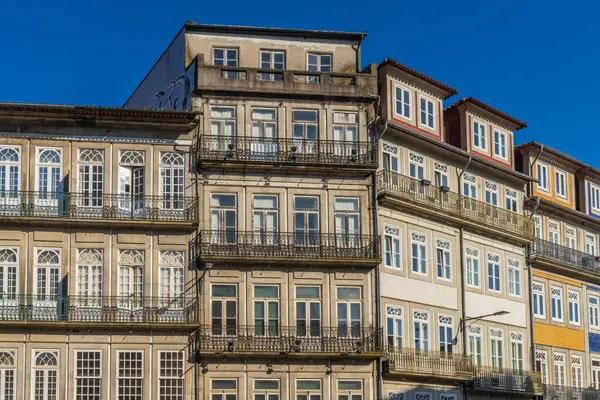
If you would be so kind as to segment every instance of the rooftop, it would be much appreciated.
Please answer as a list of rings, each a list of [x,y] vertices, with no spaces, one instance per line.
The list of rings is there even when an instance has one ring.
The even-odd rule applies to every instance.
[[[475,98],[471,97],[466,97],[459,100],[447,108],[446,110],[454,108],[466,103],[470,103],[475,105],[510,122],[518,126],[517,130],[528,127],[526,123],[503,112]]]
[[[457,90],[443,83],[432,78],[409,67],[395,60],[390,58],[386,58],[379,64],[379,68],[380,68],[386,65],[390,65],[403,71],[427,82],[447,92],[449,94],[443,99],[446,99],[458,93]]]

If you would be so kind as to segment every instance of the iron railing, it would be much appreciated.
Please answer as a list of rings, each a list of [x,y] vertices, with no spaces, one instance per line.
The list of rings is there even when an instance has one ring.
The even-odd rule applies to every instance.
[[[375,149],[370,143],[359,141],[323,140],[242,137],[208,136],[202,136],[195,145],[193,151],[199,163],[206,161],[255,163],[260,164],[282,164],[315,165],[332,165],[349,168],[356,167],[376,167],[377,162]]]
[[[450,353],[435,351],[427,351],[408,348],[387,348],[386,353],[387,360],[384,364],[388,373],[394,373],[416,375],[429,375],[439,377],[457,378],[462,379],[469,380],[473,378],[473,366],[471,357],[456,353]]]
[[[548,400],[600,400],[600,391],[592,388],[584,388],[543,384],[543,399]]]
[[[14,294],[2,294],[0,298],[0,321],[45,322],[123,323],[188,324],[199,322],[200,315],[196,298],[184,297],[148,297],[126,296],[77,296]]]
[[[255,353],[304,354],[343,354],[347,355],[374,354],[383,354],[382,344],[382,329],[354,327],[332,327],[280,326],[272,321],[268,325],[202,325],[195,333],[196,349],[202,353],[214,353],[218,354],[231,353]]]
[[[107,194],[99,192],[80,193],[24,191],[0,191],[0,217],[25,217],[75,219],[92,220],[137,220],[194,222],[198,220],[198,205],[197,198],[177,195],[147,195]]]
[[[193,247],[200,259],[213,257],[240,258],[249,260],[258,259],[263,260],[267,259],[281,261],[299,259],[344,260],[368,261],[379,262],[380,256],[379,236],[356,234],[289,233],[285,232],[265,232],[222,230],[220,231],[202,231],[196,236]]]
[[[600,258],[586,253],[537,238],[533,244],[529,246],[529,258],[542,258],[546,259],[580,269],[587,272],[600,275]]]
[[[513,369],[479,366],[475,367],[473,386],[475,389],[489,391],[509,392],[513,393],[542,394],[541,376],[539,372],[526,371]]]
[[[519,235],[528,238],[534,239],[534,221],[523,215],[452,192],[443,190],[427,182],[418,180],[395,172],[383,170],[378,173],[378,191],[380,195],[390,194],[388,195],[399,197],[412,203],[468,221],[474,224],[481,225]]]

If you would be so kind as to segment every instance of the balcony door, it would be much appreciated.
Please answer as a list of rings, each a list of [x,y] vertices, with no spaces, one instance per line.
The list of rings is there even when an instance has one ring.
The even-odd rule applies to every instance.
[[[235,244],[237,240],[237,225],[236,220],[237,216],[236,203],[236,194],[211,194],[211,228],[210,241],[214,244]]]
[[[58,360],[58,354],[55,352],[50,352],[44,351],[34,353],[35,360],[34,371],[34,378],[32,381],[33,386],[34,400],[57,400],[59,392],[58,381],[58,369],[59,365]]]
[[[361,288],[355,287],[337,287],[337,305],[336,309],[337,313],[338,329],[338,336],[344,338],[349,337],[356,338],[360,338],[362,334],[362,307]]]
[[[0,399],[5,400],[17,400],[17,392],[23,392],[16,384],[16,372],[15,351],[5,351],[0,351]]]
[[[344,248],[355,248],[359,247],[360,218],[359,207],[359,198],[335,198],[335,220],[336,246]]]
[[[159,169],[160,173],[160,187],[159,191],[161,198],[159,203],[161,210],[174,212],[176,218],[181,211],[185,210],[185,196],[184,159],[183,154],[174,152],[161,153]]]
[[[278,221],[278,196],[270,196],[258,195],[253,197],[253,243],[259,245],[273,245],[277,244]]]
[[[51,320],[55,319],[58,307],[60,284],[60,250],[54,249],[37,250],[35,264],[33,314],[33,319],[44,319]]]
[[[314,110],[292,110],[292,123],[293,139],[290,157],[294,158],[299,157],[307,163],[314,158],[309,156],[314,156],[318,154],[318,145],[317,141],[318,137],[318,111]]]
[[[143,304],[143,284],[144,252],[137,250],[125,250],[120,252],[118,269],[119,273],[118,294],[118,308],[126,310],[138,310],[142,308]]]
[[[217,336],[235,336],[238,328],[237,319],[238,310],[237,303],[237,285],[219,284],[213,284],[211,287],[211,311],[212,335]]]
[[[91,312],[90,309],[99,309],[103,303],[103,286],[102,282],[103,276],[103,253],[101,249],[83,249],[79,251],[77,262],[77,277],[76,296],[70,299],[70,306],[78,311]]]
[[[19,301],[18,290],[18,267],[19,259],[17,249],[3,248],[0,251],[0,315],[4,320],[17,318],[18,314]]]
[[[0,215],[18,215],[21,202],[20,183],[20,149],[11,147],[0,147]]]
[[[319,243],[319,234],[320,230],[319,223],[319,197],[298,196],[294,196],[294,244],[297,246],[317,246]]]
[[[277,161],[278,152],[277,133],[277,109],[273,108],[252,108],[251,114],[252,118],[251,156],[252,160],[261,161]]]
[[[254,315],[255,335],[260,336],[274,337],[280,335],[280,315],[279,292],[279,286],[257,286],[254,287]]]
[[[297,286],[296,289],[296,334],[301,337],[311,336],[312,337],[317,337],[321,335],[321,297],[320,293],[321,289],[319,286]]]
[[[84,208],[88,212],[98,212],[93,209],[102,207],[104,204],[103,192],[104,186],[104,158],[104,154],[102,150],[90,149],[86,149],[80,151],[78,165],[79,169],[78,180],[78,192],[77,197],[73,200],[76,206]]]
[[[62,190],[62,149],[38,149],[38,153],[36,173],[36,182],[35,211],[36,215],[56,215],[63,206],[62,198],[61,194]]]
[[[211,139],[209,143],[209,150],[220,156],[223,156],[227,159],[233,158],[235,150],[236,124],[236,109],[233,107],[211,107]]]
[[[358,161],[359,151],[357,147],[358,135],[358,128],[357,113],[333,113],[333,119],[334,147],[333,151],[336,156],[341,156],[348,157],[342,161],[352,162]]]
[[[144,151],[125,151],[121,153],[118,171],[118,211],[121,216],[126,217],[143,217],[145,213],[145,179],[144,175],[145,155]]]

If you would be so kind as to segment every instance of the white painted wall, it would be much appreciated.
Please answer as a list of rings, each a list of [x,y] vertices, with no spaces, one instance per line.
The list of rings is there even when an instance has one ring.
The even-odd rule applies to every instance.
[[[381,293],[383,297],[393,298],[435,306],[449,309],[458,310],[458,290],[455,288],[421,281],[390,274],[382,273],[381,286]]]
[[[482,320],[522,327],[527,327],[527,309],[525,303],[513,301],[471,292],[467,292],[465,297],[466,303],[466,317],[470,318],[493,313],[499,311],[508,311],[509,314],[501,316],[487,317]]]

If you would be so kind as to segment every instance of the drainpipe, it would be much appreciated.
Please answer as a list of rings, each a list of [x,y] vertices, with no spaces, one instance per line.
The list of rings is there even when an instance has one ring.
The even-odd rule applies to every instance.
[[[460,261],[460,269],[461,291],[461,324],[460,328],[462,332],[462,340],[463,354],[467,357],[467,342],[466,319],[466,302],[465,293],[466,295],[465,286],[465,265],[464,258],[465,260],[464,243],[464,227],[461,225],[459,233]],[[468,393],[466,385],[463,385],[463,397],[465,400],[468,399]],[[468,167],[468,163],[463,171]]]
[[[535,350],[534,329],[534,325],[533,320],[534,322],[533,307],[532,308],[533,300],[533,294],[531,289],[532,275],[532,265],[528,263],[528,272],[529,294],[529,301],[530,307],[529,311],[530,323],[530,336],[531,340],[530,347],[530,357],[531,370],[535,372]]]

